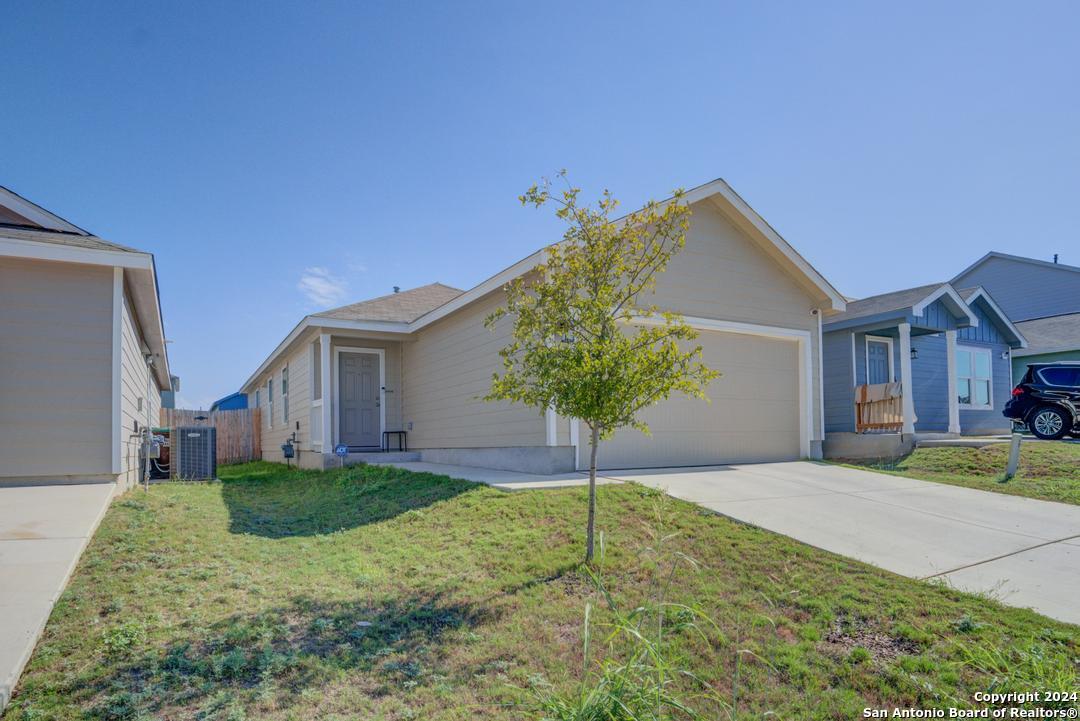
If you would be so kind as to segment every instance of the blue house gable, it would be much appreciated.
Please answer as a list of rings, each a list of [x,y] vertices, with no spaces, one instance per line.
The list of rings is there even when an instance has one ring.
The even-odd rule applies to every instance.
[[[1016,350],[1012,363],[1013,382],[1017,383],[1026,371],[1028,363],[1080,360],[1080,267],[1052,262],[995,252],[991,252],[959,274],[953,283],[968,286],[980,286],[986,289],[1030,342],[1027,348]]]
[[[956,276],[951,283],[956,288],[982,287],[991,295],[1010,320],[1014,322],[1080,312],[1080,267],[1001,253],[992,251]]]
[[[948,284],[936,284],[850,302],[847,311],[823,325],[824,408],[826,433],[856,433],[856,397],[860,387],[885,383],[899,383],[904,407],[905,432],[985,433],[1009,428],[1001,412],[1011,389],[1010,352],[1024,345],[1024,339],[984,289],[957,290]],[[956,370],[950,373],[950,344]]]

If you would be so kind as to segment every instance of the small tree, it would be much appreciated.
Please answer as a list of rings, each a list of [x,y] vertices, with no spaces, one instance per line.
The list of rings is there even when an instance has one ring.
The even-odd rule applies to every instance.
[[[685,243],[690,211],[680,190],[666,203],[649,202],[645,207],[615,221],[610,217],[619,204],[606,190],[595,208],[578,205],[579,188],[569,187],[554,195],[547,179],[518,198],[524,204],[539,208],[550,202],[557,206],[556,215],[568,225],[561,243],[546,248],[546,258],[529,273],[506,284],[506,304],[485,319],[489,329],[505,316],[513,320],[512,342],[501,350],[503,374],[494,374],[491,391],[484,399],[514,401],[582,421],[590,430],[589,501],[585,561],[591,563],[594,553],[597,454],[599,443],[626,425],[650,433],[639,413],[678,391],[691,397],[706,398],[704,388],[720,374],[701,363],[701,347],[684,347],[698,335],[679,315],[642,304],[642,296],[655,290],[656,278]]]

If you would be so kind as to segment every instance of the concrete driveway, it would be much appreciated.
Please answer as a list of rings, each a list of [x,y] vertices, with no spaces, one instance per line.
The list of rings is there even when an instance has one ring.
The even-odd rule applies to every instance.
[[[938,579],[958,589],[987,594],[1009,605],[1028,607],[1059,620],[1080,624],[1080,506],[1047,502],[818,463],[792,462],[698,468],[605,471],[605,476],[645,484],[730,517],[786,535],[806,543],[917,579]]]
[[[0,712],[9,701],[16,682],[30,656],[54,605],[89,540],[108,507],[115,485],[111,484],[13,487],[0,487]]]

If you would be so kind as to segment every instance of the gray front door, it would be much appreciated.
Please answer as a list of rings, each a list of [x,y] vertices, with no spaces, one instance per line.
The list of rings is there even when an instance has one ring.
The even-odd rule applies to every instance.
[[[892,380],[889,376],[889,344],[883,341],[867,340],[867,384],[873,384],[886,383]]]
[[[339,442],[352,447],[377,447],[381,446],[380,407],[381,380],[378,355],[371,353],[341,353],[339,376]]]

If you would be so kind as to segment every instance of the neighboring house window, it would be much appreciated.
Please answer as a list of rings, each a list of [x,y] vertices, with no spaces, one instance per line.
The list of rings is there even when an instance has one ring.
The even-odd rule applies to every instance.
[[[273,423],[274,397],[273,392],[273,381],[272,377],[267,380],[267,392],[268,404],[266,417],[267,419],[267,427],[272,429]]]
[[[254,407],[258,408],[259,406],[260,408],[260,389],[256,389],[256,391],[254,399]]]
[[[960,407],[971,409],[992,409],[992,361],[990,349],[957,346],[957,384]]]
[[[289,420],[289,369],[287,365],[282,369],[281,380],[282,406],[283,416],[283,422],[287,424]]]

